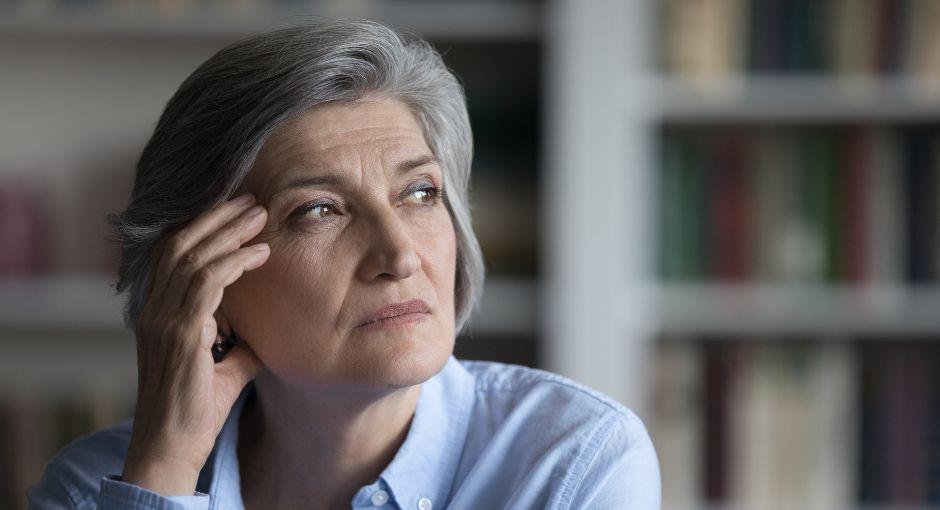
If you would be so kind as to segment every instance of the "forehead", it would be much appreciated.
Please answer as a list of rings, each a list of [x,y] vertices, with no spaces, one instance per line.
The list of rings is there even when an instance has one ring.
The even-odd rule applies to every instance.
[[[370,98],[347,104],[333,103],[316,106],[286,121],[267,138],[259,153],[248,180],[262,187],[291,165],[320,163],[332,166],[341,166],[345,160],[370,155],[390,164],[414,155],[416,151],[429,152],[422,130],[408,106],[399,100]]]

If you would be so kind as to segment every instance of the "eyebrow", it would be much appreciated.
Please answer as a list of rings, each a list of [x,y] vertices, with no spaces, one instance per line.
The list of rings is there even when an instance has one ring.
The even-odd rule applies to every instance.
[[[324,186],[343,187],[347,180],[344,174],[336,173],[329,173],[325,174],[312,176],[301,176],[289,181],[284,185],[277,189],[270,197],[270,202],[274,201],[276,197],[291,189]],[[397,165],[396,172],[399,174],[403,174],[416,168],[431,164],[435,164],[439,165],[440,161],[434,155],[426,154],[403,161]]]

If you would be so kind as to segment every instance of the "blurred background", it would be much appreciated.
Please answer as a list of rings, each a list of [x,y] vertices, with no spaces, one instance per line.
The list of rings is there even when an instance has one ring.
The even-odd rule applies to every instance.
[[[482,306],[456,345],[456,357],[514,363],[559,372],[628,404],[643,419],[655,442],[662,469],[664,508],[940,508],[940,264],[940,2],[933,0],[238,0],[1,0],[0,5],[0,509],[25,507],[24,493],[53,454],[76,437],[132,415],[136,390],[135,339],[122,327],[122,297],[113,294],[119,250],[106,241],[105,215],[127,205],[137,159],[167,101],[185,77],[222,46],[302,14],[367,17],[415,31],[435,45],[465,85],[475,141],[472,193],[474,224],[489,269]]]

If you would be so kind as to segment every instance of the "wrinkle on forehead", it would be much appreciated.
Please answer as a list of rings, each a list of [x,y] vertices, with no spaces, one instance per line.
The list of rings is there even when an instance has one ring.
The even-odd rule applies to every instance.
[[[298,165],[339,169],[349,164],[356,165],[362,156],[371,152],[385,164],[386,159],[403,159],[416,150],[430,152],[419,123],[407,105],[399,100],[388,98],[373,99],[369,98],[350,103],[329,103],[312,108],[287,121],[270,135],[263,145],[248,180],[259,185],[252,188],[260,190],[259,196],[265,196],[279,174]]]
[[[393,99],[368,99],[347,104],[335,103],[324,104],[302,113],[286,122],[282,130],[273,134],[275,145],[282,146],[281,151],[287,150],[301,144],[317,152],[339,145],[352,144],[376,140],[376,136],[395,137],[390,132],[394,132],[404,139],[417,138],[424,142],[423,132],[412,112],[403,102]]]

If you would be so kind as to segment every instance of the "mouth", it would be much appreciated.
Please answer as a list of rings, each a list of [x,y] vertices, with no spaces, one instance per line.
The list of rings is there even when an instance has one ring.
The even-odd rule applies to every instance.
[[[376,310],[370,315],[355,327],[363,329],[376,329],[395,328],[409,326],[419,323],[426,319],[430,314],[430,308],[423,300],[415,299],[406,302],[394,303],[384,306]]]
[[[358,329],[363,330],[392,329],[400,329],[410,327],[424,321],[429,314],[425,313],[410,313],[389,318],[381,319],[359,326]]]

